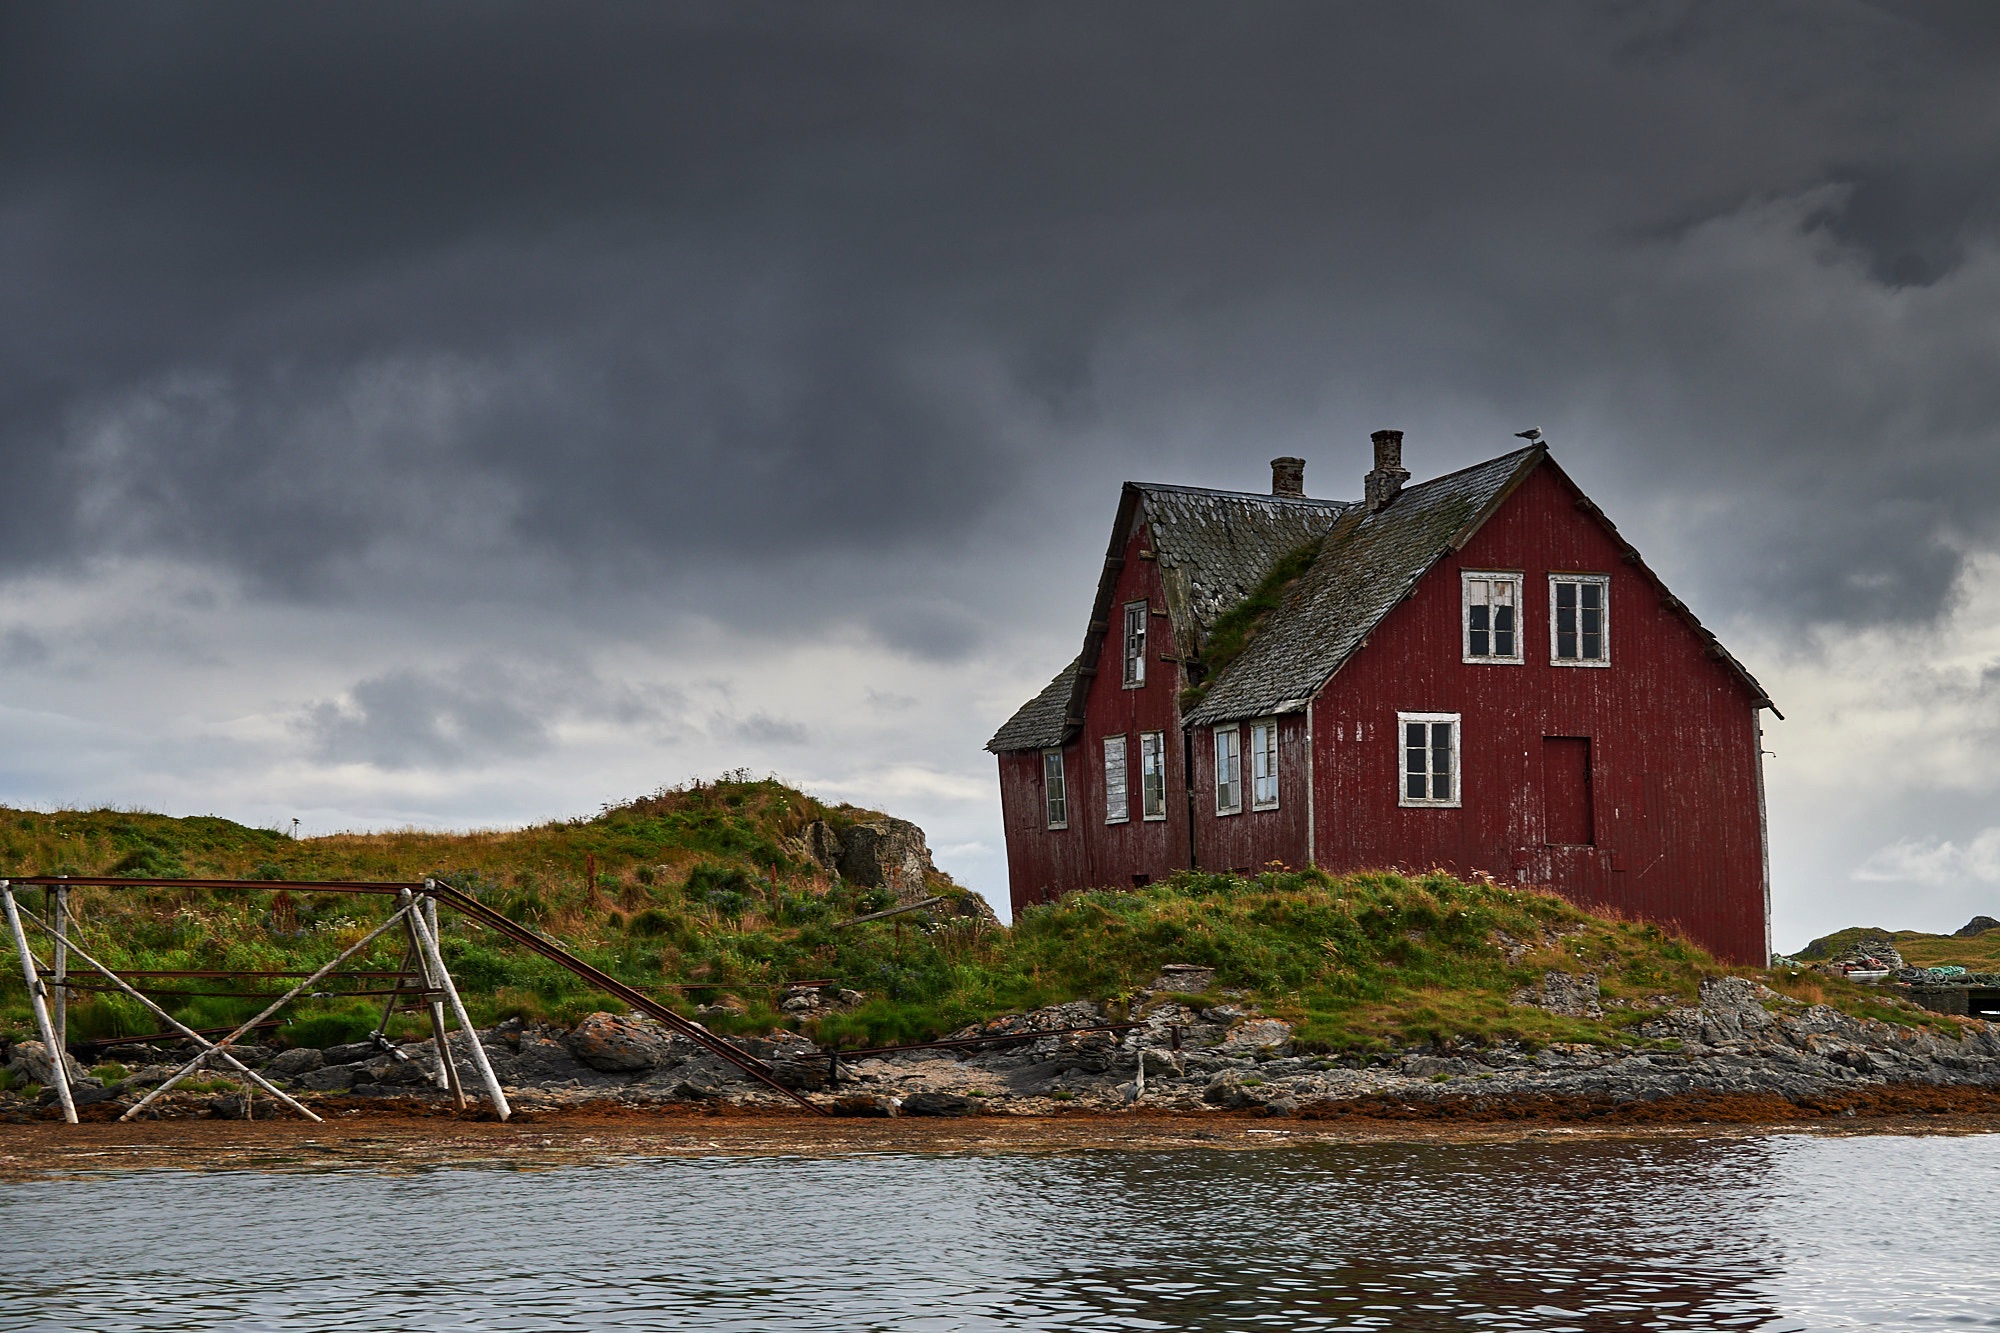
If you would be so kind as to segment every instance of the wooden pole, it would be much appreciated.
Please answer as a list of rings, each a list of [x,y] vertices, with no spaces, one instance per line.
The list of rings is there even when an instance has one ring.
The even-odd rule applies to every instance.
[[[442,1000],[438,996],[438,985],[416,936],[414,925],[406,921],[410,938],[410,951],[415,960],[421,982],[425,990],[433,1044],[438,1064],[434,1076],[437,1086],[453,1095],[456,1110],[466,1110],[467,1103],[448,1045],[448,1036]],[[435,899],[427,899],[416,911],[422,911],[429,907],[428,923],[434,938],[436,934]],[[407,901],[410,896],[406,890],[402,896]]]
[[[420,955],[414,934],[410,931],[406,919],[405,930],[409,937],[405,957],[401,966],[401,974],[396,984],[399,990],[413,966],[420,966]],[[378,1042],[386,1045],[386,1028],[393,1014],[398,995],[394,991],[386,997],[381,1019],[371,1035]],[[405,890],[404,897],[408,896]]]
[[[67,1044],[67,1003],[68,989],[66,985],[68,953],[68,887],[57,887],[52,891],[54,935],[51,976],[54,991],[52,1020],[57,1042],[66,1050]]]
[[[400,909],[378,927],[275,1001],[257,1016],[243,1024],[209,1048],[199,1051],[194,1059],[160,1085],[121,1116],[121,1120],[128,1120],[206,1063],[212,1053],[220,1051],[226,1054],[225,1048],[302,993],[349,958],[362,950],[405,918],[407,909]]]
[[[435,936],[430,929],[423,911],[411,911],[410,916],[435,978],[447,996],[459,1027],[466,1035],[470,1054],[485,1084],[489,1099],[498,1118],[504,1122],[511,1116],[511,1109],[465,1009],[461,998],[445,966]],[[426,889],[432,888],[432,881],[426,880]]]
[[[441,1057],[448,1088],[452,1094],[457,1108],[463,1111],[468,1103],[455,1062],[450,1057],[447,1034],[445,1030],[443,1002],[433,994],[430,998],[433,1030],[438,1036]],[[438,922],[437,903],[435,897],[426,897],[423,907],[431,936],[435,939],[441,939]],[[476,1034],[467,1032],[467,1039],[477,1045]]]
[[[46,988],[38,973],[36,963],[29,947],[9,881],[0,878],[0,898],[4,898],[4,911],[23,970],[37,1027],[51,1058],[53,1073],[65,1121],[70,1124],[79,1123],[68,1078],[66,1049],[58,1042],[44,998]]]
[[[102,962],[96,959],[79,946],[72,946],[72,950],[85,965],[94,968],[121,991],[155,1014],[172,1028],[200,1045],[211,1047],[213,1054],[277,1099],[311,1120],[320,1121],[318,1116],[277,1088],[241,1062],[229,1051],[217,1049],[196,1031],[176,1019],[155,1001],[133,988]],[[49,929],[48,923],[37,921],[45,930]]]

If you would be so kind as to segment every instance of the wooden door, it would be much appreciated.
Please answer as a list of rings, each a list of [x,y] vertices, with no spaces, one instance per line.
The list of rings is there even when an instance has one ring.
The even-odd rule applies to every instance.
[[[1566,737],[1545,737],[1543,748],[1543,784],[1545,811],[1545,842],[1550,845],[1592,845],[1594,841],[1593,799],[1591,773],[1591,744],[1588,738]]]

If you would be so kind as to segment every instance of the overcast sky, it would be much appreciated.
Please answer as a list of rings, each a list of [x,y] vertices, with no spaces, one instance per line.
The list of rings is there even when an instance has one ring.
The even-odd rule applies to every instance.
[[[790,4],[0,5],[0,804],[124,804],[303,828],[502,825],[577,813],[689,777],[743,766],[923,822],[945,867],[1005,905],[991,731],[1076,651],[1120,482],[1130,478],[1265,490],[1272,455],[1303,455],[1311,494],[1358,495],[1370,429],[1398,426],[1419,479],[1502,451],[1528,425],[1779,700],[1769,771],[1778,945],[1848,923],[1950,930],[2000,899],[2000,7],[1979,3]]]

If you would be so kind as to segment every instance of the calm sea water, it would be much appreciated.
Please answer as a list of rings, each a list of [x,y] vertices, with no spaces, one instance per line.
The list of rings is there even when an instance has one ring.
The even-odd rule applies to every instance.
[[[1397,1144],[1212,1152],[658,1160],[556,1169],[447,1168],[414,1175],[353,1169],[317,1174],[149,1172],[0,1186],[0,1329],[71,1330],[1125,1330],[2000,1329],[2000,1138],[1779,1138],[1742,1141],[1539,1142],[1493,1146]]]

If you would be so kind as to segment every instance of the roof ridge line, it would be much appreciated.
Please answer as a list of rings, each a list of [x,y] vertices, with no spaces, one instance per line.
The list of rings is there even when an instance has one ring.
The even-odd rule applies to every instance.
[[[1349,507],[1360,504],[1360,500],[1319,499],[1314,497],[1273,495],[1261,492],[1249,492],[1163,483],[1129,481],[1124,484],[1137,490],[1214,496],[1219,497],[1321,507]]]

